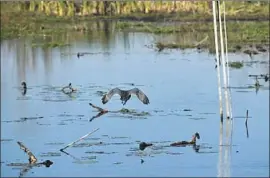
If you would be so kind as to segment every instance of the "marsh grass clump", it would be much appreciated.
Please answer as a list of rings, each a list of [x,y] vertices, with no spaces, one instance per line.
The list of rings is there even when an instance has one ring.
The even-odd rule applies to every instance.
[[[132,110],[131,108],[131,110],[124,108],[122,108],[119,112],[123,114],[128,114],[134,116],[147,116],[151,114],[148,112],[143,111],[141,112],[137,112],[136,110]]]
[[[1,9],[14,12],[27,12],[43,14],[48,16],[67,17],[81,16],[82,17],[90,16],[91,17],[96,16],[119,17],[131,19],[150,20],[154,21],[158,20],[162,20],[166,18],[171,19],[198,19],[211,18],[212,7],[211,2],[174,1],[127,1],[123,2],[115,1],[93,1],[84,0],[80,1],[42,1],[20,2],[1,2]],[[226,2],[226,13],[229,18],[241,18],[243,19],[253,17],[253,18],[264,17],[269,18],[269,7],[267,2],[235,2]],[[224,8],[222,3],[221,8]]]
[[[42,43],[40,44],[36,43],[32,43],[32,47],[39,47],[48,48],[63,47],[71,45],[70,44],[55,42],[50,42],[46,43]]]
[[[165,49],[181,49],[198,47],[198,43],[200,48],[207,48],[212,54],[215,50],[212,21],[200,21],[207,14],[212,17],[211,12],[207,10],[207,2],[185,2],[175,1],[176,8],[172,11],[168,10],[174,8],[173,2],[154,2],[148,1],[142,2],[132,1],[132,3],[124,2],[111,2],[107,3],[92,1],[83,1],[83,3],[52,1],[37,1],[29,3],[23,2],[1,2],[1,40],[6,39],[12,39],[29,36],[34,39],[33,47],[39,46],[52,48],[65,46],[76,40],[86,38],[90,40],[97,36],[101,36],[103,45],[107,46],[110,40],[115,38],[115,30],[124,30],[130,32],[143,32],[157,34],[169,34],[174,36],[173,41],[165,42],[160,42],[151,44],[161,51]],[[256,51],[260,53],[269,51],[269,22],[264,21],[260,22],[232,21],[227,22],[228,52],[244,52],[242,45],[259,44]],[[244,2],[238,3],[227,2],[226,7],[228,20],[230,16],[236,19],[239,13],[244,17],[249,17],[255,12],[262,15],[266,13],[269,20],[269,8],[262,3],[248,3]],[[44,44],[37,44],[38,40],[43,42],[44,38],[48,38],[51,42]],[[202,43],[200,43],[206,36],[210,37]],[[246,51],[247,54],[254,55],[250,51]],[[252,18],[256,20],[256,15]],[[176,22],[181,20],[181,23]]]
[[[234,62],[229,62],[229,67],[239,69],[243,67],[243,62],[240,62],[236,61]]]
[[[164,50],[165,49],[181,49],[194,48],[195,46],[191,44],[187,44],[173,43],[166,43],[158,42],[155,44],[155,48],[156,47],[158,52],[160,52]]]

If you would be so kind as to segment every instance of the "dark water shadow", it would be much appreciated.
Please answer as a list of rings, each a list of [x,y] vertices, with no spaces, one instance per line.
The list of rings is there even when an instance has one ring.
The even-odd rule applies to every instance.
[[[20,119],[16,120],[4,120],[1,122],[8,123],[12,123],[21,122],[25,122],[29,120],[35,120],[45,118],[42,116],[35,116],[31,117],[21,117]]]

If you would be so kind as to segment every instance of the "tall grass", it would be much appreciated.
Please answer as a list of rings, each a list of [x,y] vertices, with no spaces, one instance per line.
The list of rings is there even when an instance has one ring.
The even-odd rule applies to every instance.
[[[193,14],[197,13],[204,14],[210,14],[212,10],[211,2],[174,1],[161,1],[163,0],[155,1],[95,1],[83,0],[80,2],[69,0],[71,1],[40,1],[34,0],[29,2],[1,2],[1,10],[18,11],[25,11],[43,13],[47,15],[64,16],[72,16],[79,15],[77,16],[100,15],[121,15],[137,13],[149,14],[152,13],[165,13],[184,12],[188,12]],[[243,12],[254,13],[262,13],[269,14],[269,3],[257,2],[226,2],[227,14],[230,15],[235,15]]]

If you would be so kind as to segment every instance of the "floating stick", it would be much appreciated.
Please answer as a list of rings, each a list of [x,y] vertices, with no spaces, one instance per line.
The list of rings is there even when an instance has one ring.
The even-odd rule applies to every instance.
[[[22,142],[17,141],[17,142],[20,147],[20,150],[21,148],[24,152],[28,154],[29,158],[30,159],[28,159],[30,164],[33,164],[37,162],[37,159],[31,151],[25,146],[24,146]]]
[[[248,109],[246,112],[246,119],[245,124],[247,127],[248,117]]]
[[[247,138],[249,138],[248,125],[248,109],[246,112],[246,119],[245,123],[246,129]]]
[[[71,146],[77,142],[92,134],[98,130],[100,129],[98,128],[93,131],[83,136],[77,140],[69,144],[65,147],[59,150],[62,151],[67,148]]]

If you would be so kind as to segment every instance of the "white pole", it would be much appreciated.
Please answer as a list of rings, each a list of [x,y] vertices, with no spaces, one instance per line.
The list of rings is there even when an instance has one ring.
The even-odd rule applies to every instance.
[[[229,63],[228,52],[227,37],[226,22],[226,14],[225,5],[225,1],[223,1],[224,11],[224,28],[225,44],[225,48],[226,60],[227,76],[228,74],[227,78],[227,82],[229,88],[230,86],[230,76]],[[229,89],[229,94],[230,108],[229,106],[230,110],[230,117],[232,120],[232,107],[231,92],[230,87]]]
[[[223,156],[223,125],[224,124],[220,123],[220,127],[219,138],[219,155],[217,169],[219,170],[217,171],[218,173],[217,177],[224,177],[224,171]]]
[[[215,40],[215,49],[216,53],[217,69],[218,85],[219,100],[219,104],[220,114],[221,122],[223,122],[223,115],[222,98],[221,87],[220,70],[219,65],[220,61],[219,57],[218,42],[217,26],[216,19],[216,1],[212,1],[213,15],[214,34]]]
[[[227,43],[227,37],[226,22],[226,14],[225,5],[225,1],[223,1],[224,9],[224,27],[225,43],[225,50],[226,58],[227,66],[226,64],[227,69],[227,73],[228,75],[227,79],[228,85],[230,87],[230,76],[229,63]],[[233,130],[233,121],[232,106],[231,90],[230,88],[229,89],[229,95],[230,107],[230,111],[231,125],[230,135],[231,133],[230,141],[231,146],[232,144],[232,142],[233,138],[232,140]]]
[[[228,115],[230,115],[229,108],[228,94],[227,79],[226,70],[224,56],[224,52],[223,35],[221,14],[222,13],[219,13],[219,20],[220,32],[220,36],[221,52],[221,56],[223,72],[223,79],[225,91],[224,90],[225,96],[226,110],[227,118],[231,117]],[[220,5],[220,1],[218,1],[218,11],[220,12]]]

